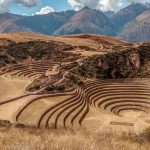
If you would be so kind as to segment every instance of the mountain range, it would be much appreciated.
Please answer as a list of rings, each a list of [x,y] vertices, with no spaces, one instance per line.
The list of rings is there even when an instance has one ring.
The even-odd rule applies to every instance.
[[[0,33],[19,32],[32,32],[56,36],[60,35],[79,34],[86,33],[112,36],[116,36],[121,38],[130,42],[137,42],[150,41],[150,3],[141,4],[143,3],[133,3],[128,6],[122,9],[117,12],[107,11],[109,12],[104,12],[100,10],[93,9],[86,7],[78,11],[70,10],[62,12],[53,12],[48,14],[42,15],[25,16],[7,13],[0,15]]]

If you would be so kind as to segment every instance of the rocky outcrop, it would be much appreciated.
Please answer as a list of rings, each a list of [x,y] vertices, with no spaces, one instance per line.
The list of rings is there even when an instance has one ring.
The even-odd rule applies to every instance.
[[[79,57],[79,55],[70,53],[71,52],[66,52],[66,49],[71,51],[75,49],[76,48],[72,46],[64,43],[62,42],[48,41],[50,42],[38,41],[31,41],[27,42],[15,43],[4,46],[0,46],[0,63],[1,67],[6,65],[7,64],[15,64],[16,62],[20,62],[27,59],[40,60],[38,59],[46,61],[49,60],[52,62],[68,61],[72,61]]]
[[[73,70],[73,73],[87,78],[107,79],[114,78],[114,79],[121,78],[127,78],[146,77],[150,76],[150,72],[145,70],[145,73],[142,71],[144,66],[150,61],[150,46],[146,45],[146,46],[143,45],[138,48],[132,48],[121,52],[117,52],[108,54],[101,56],[94,56],[90,58],[87,59],[84,64],[80,66],[75,70]]]

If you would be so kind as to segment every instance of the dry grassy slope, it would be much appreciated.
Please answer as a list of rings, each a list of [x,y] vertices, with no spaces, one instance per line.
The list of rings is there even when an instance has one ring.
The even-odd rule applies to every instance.
[[[19,42],[25,42],[33,40],[39,40],[50,41],[52,40],[61,42],[65,42],[66,44],[70,44],[74,46],[78,46],[82,45],[91,47],[98,48],[100,47],[100,44],[104,44],[113,46],[116,45],[124,45],[128,44],[127,42],[120,39],[115,38],[106,36],[100,36],[89,34],[73,35],[61,37],[48,36],[40,34],[30,33],[10,33],[8,34],[0,34],[0,40],[1,38],[5,38],[11,40],[12,40],[18,43]]]
[[[3,48],[1,48],[3,53],[6,48],[8,52],[8,56],[9,55],[15,59],[15,64],[19,60],[28,60],[29,56],[36,60],[54,60],[58,62],[58,63],[63,62],[69,62],[78,61],[80,57],[83,59],[80,55],[75,54],[79,53],[85,56],[90,56],[90,58],[85,64],[80,67],[78,66],[80,74],[85,74],[82,76],[90,76],[98,78],[111,78],[126,77],[130,77],[134,71],[136,74],[134,67],[135,63],[133,66],[131,60],[127,58],[131,56],[132,50],[131,48],[138,49],[142,43],[136,43],[132,44],[119,39],[105,36],[99,36],[90,34],[86,34],[70,35],[62,37],[58,37],[48,36],[31,33],[11,33],[9,34],[0,34],[0,40],[7,39],[11,41],[13,41],[17,43]],[[6,59],[11,65],[12,58],[7,58],[1,53],[1,58],[4,58],[4,62],[6,65]],[[142,69],[146,70],[146,75],[144,72],[144,77],[148,76],[147,75],[147,68],[149,68],[149,65],[144,66],[142,61],[143,68]],[[142,70],[137,76],[143,77]],[[68,54],[63,50],[67,48],[67,51],[72,52]],[[136,52],[133,57],[133,59],[137,59]],[[94,55],[99,55],[97,58],[91,57]],[[119,52],[125,50],[130,52],[125,53],[127,52]],[[145,53],[147,49],[144,52],[144,57],[146,57]],[[102,54],[108,54],[105,56]],[[144,48],[149,46],[144,46]],[[133,77],[137,75],[134,74]],[[103,55],[102,58],[100,55]],[[3,66],[3,64],[0,65]],[[97,72],[94,71],[97,70]],[[116,53],[111,53],[114,52]],[[57,53],[57,58],[56,56]]]
[[[53,127],[57,128],[62,127],[81,126],[83,121],[83,127],[95,127],[97,131],[101,128],[100,127],[97,121],[105,124],[101,124],[102,128],[106,129],[106,124],[110,127],[110,121],[118,121],[118,115],[116,120],[109,120],[108,116],[101,117],[104,113],[121,115],[123,110],[125,110],[123,113],[124,117],[120,117],[121,121],[129,121],[129,124],[135,122],[136,125],[144,126],[140,123],[143,119],[145,126],[149,126],[149,117],[145,114],[149,114],[149,101],[149,84],[147,87],[147,81],[135,82],[132,80],[126,83],[121,80],[111,83],[110,80],[104,80],[104,84],[103,82],[84,80],[86,84],[83,84],[81,76],[91,78],[95,77],[100,79],[105,78],[115,78],[131,77],[129,75],[140,73],[141,68],[150,61],[149,43],[140,44],[130,44],[120,40],[103,36],[87,35],[76,35],[61,37],[51,37],[29,33],[15,33],[11,34],[2,34],[1,37],[6,39],[13,40],[17,43],[0,48],[4,52],[10,51],[8,54],[15,58],[18,64],[18,58],[24,60],[29,60],[28,55],[34,59],[27,63],[27,61],[16,65],[14,70],[10,72],[10,79],[6,82],[3,77],[2,88],[3,88],[9,84],[12,90],[17,91],[20,86],[26,86],[25,77],[29,80],[32,76],[34,79],[33,90],[36,94],[34,95],[29,95],[9,101],[5,101],[5,103],[0,103],[1,106],[0,111],[0,119],[4,119],[19,123],[31,123],[39,127]],[[73,46],[86,46],[90,45],[92,47],[97,46],[97,49],[91,49],[93,53],[97,50],[103,51],[104,47],[109,50],[108,52],[115,50],[113,46],[119,45],[117,54],[116,52],[101,56],[101,55],[91,57],[86,59],[82,62],[78,64],[78,60],[82,58],[80,55],[73,55],[73,53],[68,53],[62,48],[66,48],[67,44],[70,44],[68,49],[74,51]],[[134,112],[135,120],[129,119],[125,119],[123,118],[129,115],[128,109],[136,109],[141,112],[144,108],[145,113],[141,113],[145,118],[136,120],[140,117],[137,112]],[[58,70],[58,74],[49,77],[44,74],[47,69],[54,69],[61,61],[61,64]],[[62,94],[62,90],[64,95],[70,97],[60,102],[56,103],[56,105],[51,106],[53,100]],[[35,96],[40,90],[42,95],[46,92],[52,94],[52,90],[54,95],[49,95],[50,99],[46,99],[43,97],[37,97]],[[36,81],[34,77],[35,74],[43,74]],[[78,72],[74,72],[72,76],[70,68],[74,68]],[[76,84],[77,88],[65,91]],[[97,109],[101,111],[102,109],[102,115],[96,112]],[[8,94],[6,95],[14,95],[10,89]],[[14,79],[14,85],[8,83],[13,81]],[[2,95],[1,93],[2,98],[9,98]],[[128,50],[122,52],[123,48]],[[108,99],[113,102],[114,103],[109,103]],[[69,86],[65,83],[73,84]],[[15,96],[20,96],[20,92]],[[18,84],[16,81],[16,77],[19,82]],[[71,65],[70,62],[76,63]],[[134,47],[134,51],[130,48]],[[5,58],[3,54],[1,58]],[[140,77],[144,77],[142,73]],[[123,101],[125,97],[127,101]],[[67,62],[68,65],[63,65]],[[103,95],[96,95],[100,93]],[[48,105],[50,105],[47,112]],[[8,78],[7,74],[4,75]],[[118,104],[120,108],[118,110]]]
[[[57,150],[61,149],[66,150],[115,150],[148,150],[150,146],[149,137],[150,132],[146,132],[139,135],[137,135],[133,133],[127,134],[128,133],[100,132],[101,133],[90,132],[84,131],[84,130],[76,132],[72,132],[67,130],[53,130],[49,131],[49,130],[25,129],[16,129],[10,128],[9,130],[5,128],[0,128],[0,138],[1,136],[0,145],[0,149],[4,150],[29,149],[35,150],[38,149],[43,149],[48,150],[50,149]]]
[[[0,46],[3,46],[15,43],[15,42],[6,38],[0,38]]]
[[[112,45],[126,44],[129,42],[123,41],[123,40],[112,37],[104,36],[105,35],[99,36],[101,35],[87,34],[79,34],[77,35],[73,35],[63,36],[66,38],[70,38],[74,39],[75,38],[84,40],[88,39],[94,42],[94,41],[98,43]]]
[[[125,50],[132,48],[136,49],[142,45],[142,43],[134,43],[132,44],[122,40],[115,38],[104,36],[99,36],[91,34],[85,34],[71,35],[59,37],[49,36],[39,34],[31,33],[10,33],[8,34],[0,34],[0,38],[2,45],[14,42],[16,42],[16,46],[14,43],[15,50],[17,48],[18,54],[22,48],[20,47],[22,47],[26,49],[34,49],[35,53],[34,55],[36,55],[36,50],[38,54],[39,49],[41,49],[40,43],[39,45],[37,41],[49,42],[45,45],[49,45],[45,48],[42,48],[42,53],[48,50],[49,49],[54,49],[58,47],[62,47],[60,43],[62,42],[63,47],[67,47],[67,51],[70,51],[77,54],[78,53],[82,54],[82,55],[90,57],[94,55],[101,55],[111,53],[115,51],[116,52],[117,50],[117,52]],[[24,44],[19,44],[22,42],[27,42]],[[28,43],[29,41],[33,41],[32,43]],[[36,41],[37,44],[34,44],[34,41]],[[63,49],[65,48],[59,48],[59,50]],[[121,58],[114,58],[117,59],[123,59]],[[116,55],[119,55],[123,52],[120,53]],[[50,47],[52,46],[50,45],[56,45],[54,46]],[[23,52],[23,51],[21,52],[22,54]]]

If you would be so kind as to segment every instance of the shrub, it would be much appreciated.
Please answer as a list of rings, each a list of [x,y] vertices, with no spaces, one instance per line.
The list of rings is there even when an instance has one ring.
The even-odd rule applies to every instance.
[[[47,86],[45,90],[47,91],[45,92],[49,92],[54,90],[54,86],[52,85],[48,85],[50,86]]]
[[[146,129],[140,134],[140,138],[143,138],[143,140],[146,140],[150,142],[150,127]]]
[[[25,90],[29,91],[33,91],[41,89],[40,88],[40,86],[39,85],[35,85],[34,86],[30,86]]]
[[[35,90],[39,90],[40,88],[40,86],[39,85],[35,85],[34,88]]]
[[[63,84],[61,84],[57,86],[57,90],[62,91],[66,90],[65,89],[65,85]]]

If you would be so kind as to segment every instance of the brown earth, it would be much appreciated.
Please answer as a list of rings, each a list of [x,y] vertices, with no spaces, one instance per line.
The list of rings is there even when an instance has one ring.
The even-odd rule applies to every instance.
[[[62,37],[50,37],[43,35],[38,35],[30,33],[13,33],[9,34],[0,34],[1,39],[7,39],[6,45],[3,43],[0,47],[0,65],[1,70],[0,75],[0,89],[2,89],[0,93],[0,120],[7,120],[14,124],[22,124],[26,126],[32,126],[42,128],[57,128],[78,129],[82,127],[91,130],[99,132],[102,130],[126,131],[128,132],[133,131],[137,132],[145,130],[149,125],[150,105],[149,101],[150,97],[149,62],[150,62],[149,43],[137,43],[131,44],[121,40],[104,36],[88,35],[73,35]]]

